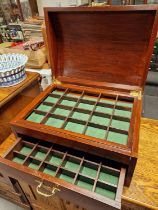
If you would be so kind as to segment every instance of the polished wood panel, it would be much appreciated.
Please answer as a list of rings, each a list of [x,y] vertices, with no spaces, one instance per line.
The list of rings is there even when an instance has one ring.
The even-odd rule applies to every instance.
[[[115,84],[136,86],[143,87],[145,83],[153,47],[156,36],[158,25],[157,10],[157,6],[120,6],[90,7],[68,8],[45,8],[45,18],[48,40],[51,65],[55,77],[58,78],[59,76],[69,80],[69,84],[74,79],[78,79],[83,84],[84,79],[95,82],[102,82],[102,83],[106,82]]]
[[[131,184],[129,188],[125,187],[124,190],[122,197],[122,201],[124,209],[129,209],[127,208],[133,209],[136,207],[140,209],[146,210],[147,209],[158,209],[158,187],[157,185],[158,181],[158,177],[156,176],[158,173],[158,168],[157,161],[158,163],[157,151],[157,147],[154,145],[157,145],[158,133],[158,121],[149,119],[146,119],[142,118],[141,120],[140,135],[139,154],[139,158],[137,164]],[[3,143],[0,147],[0,153],[1,157],[5,153],[16,140],[13,134],[11,134]]]
[[[136,203],[140,205],[144,205],[150,209],[158,209],[158,163],[158,149],[156,145],[157,145],[158,135],[158,121],[149,119],[141,119],[140,138],[139,148],[138,159],[136,167],[131,184],[129,188],[124,187],[123,199],[127,202]]]
[[[10,124],[9,123],[19,112],[37,96],[40,92],[40,87],[38,79],[39,79],[39,74],[35,73],[27,73],[27,78],[21,83],[17,85],[12,87],[2,88],[0,90],[0,134],[1,132],[0,138],[0,142],[1,142],[6,138],[8,137],[11,132]]]

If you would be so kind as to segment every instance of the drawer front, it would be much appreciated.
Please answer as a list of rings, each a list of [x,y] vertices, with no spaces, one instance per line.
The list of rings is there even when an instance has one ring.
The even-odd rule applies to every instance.
[[[27,200],[27,199],[23,191],[16,190],[16,192],[13,186],[6,184],[7,183],[0,182],[0,197],[4,197],[3,198],[8,200],[12,202],[17,204],[17,205],[21,206],[26,209],[30,210],[31,209],[30,205]]]
[[[32,196],[27,199],[36,204],[36,198],[40,196],[40,203],[49,203],[48,200],[50,197],[50,207],[53,198],[57,196],[57,203],[54,201],[55,209],[62,209],[60,205],[59,199],[63,199],[83,208],[92,210],[98,208],[99,210],[110,209],[121,209],[121,199],[122,189],[124,184],[125,172],[125,168],[118,168],[107,160],[107,166],[95,157],[64,147],[46,142],[39,141],[35,143],[29,140],[25,140],[19,139],[6,155],[4,158],[0,158],[0,168],[6,175],[18,180],[19,183],[23,182],[28,183],[28,185],[32,187],[23,187],[32,192]],[[46,198],[47,202],[44,202]]]

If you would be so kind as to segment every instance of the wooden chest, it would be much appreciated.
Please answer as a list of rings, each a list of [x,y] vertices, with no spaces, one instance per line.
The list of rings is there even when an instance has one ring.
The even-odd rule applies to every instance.
[[[158,19],[157,6],[134,6],[114,7],[109,6],[101,8],[45,8],[45,16],[49,48],[50,60],[54,77],[54,83],[43,92],[12,121],[12,128],[18,138],[16,143],[0,161],[0,168],[4,171],[8,171],[13,178],[23,179],[31,185],[35,186],[38,193],[46,197],[53,196],[69,201],[88,210],[117,209],[121,208],[121,197],[123,186],[130,184],[136,163],[138,154],[139,132],[143,86],[145,82],[158,27]],[[53,188],[48,190],[48,186]]]

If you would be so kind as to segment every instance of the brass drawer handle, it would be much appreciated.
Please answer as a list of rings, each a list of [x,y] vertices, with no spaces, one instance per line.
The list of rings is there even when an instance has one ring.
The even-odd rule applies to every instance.
[[[45,197],[50,197],[55,195],[57,191],[60,192],[60,188],[59,190],[58,186],[52,188],[52,190],[50,194],[45,193],[40,190],[40,189],[42,186],[43,182],[40,182],[38,186],[36,188],[37,193]]]

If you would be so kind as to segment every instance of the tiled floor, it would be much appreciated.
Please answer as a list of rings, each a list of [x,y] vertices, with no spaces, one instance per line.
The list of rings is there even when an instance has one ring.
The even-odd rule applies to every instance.
[[[24,210],[24,209],[20,207],[15,204],[12,203],[2,198],[0,198],[0,210]]]

